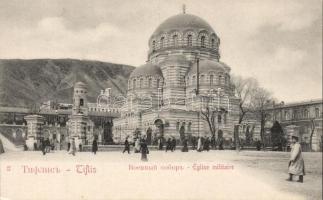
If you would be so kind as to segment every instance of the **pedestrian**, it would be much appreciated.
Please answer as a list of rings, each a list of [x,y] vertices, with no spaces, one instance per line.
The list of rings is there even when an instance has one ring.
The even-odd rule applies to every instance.
[[[223,137],[219,137],[218,140],[219,150],[224,150],[223,145],[224,140]]]
[[[171,150],[172,152],[176,150],[176,140],[173,136],[171,144]]]
[[[260,151],[261,149],[261,144],[260,140],[256,139],[256,147],[257,151]]]
[[[188,152],[188,140],[185,138],[183,141],[183,146],[181,151],[184,152]]]
[[[45,142],[45,149],[46,153],[49,153],[51,148],[51,145],[48,137],[47,139],[46,137]]]
[[[123,154],[126,150],[127,151],[129,155],[130,153],[130,145],[128,139],[128,138],[127,136],[124,143],[124,147]]]
[[[167,151],[172,149],[172,143],[171,138],[168,138],[167,142],[166,143],[166,153]]]
[[[92,143],[92,151],[95,155],[98,150],[98,146],[96,138],[95,137]]]
[[[202,138],[200,137],[198,137],[197,147],[197,151],[200,152],[202,151]]]
[[[68,141],[67,146],[67,151],[69,152],[70,151],[70,147],[71,145],[70,141]]]
[[[70,144],[70,149],[69,154],[73,154],[71,155],[75,156],[76,148],[75,140],[76,139],[72,138]]]
[[[298,141],[298,135],[293,135],[292,137],[291,152],[291,156],[289,162],[289,177],[287,180],[287,181],[291,181],[293,180],[293,176],[299,176],[299,180],[297,182],[303,183],[303,177],[305,174],[305,166],[304,161],[302,157],[302,152],[300,143]]]
[[[141,143],[140,143],[141,159],[143,161],[148,161],[147,156],[148,153],[149,155],[149,152],[147,144],[145,139],[142,139]]]
[[[196,148],[197,143],[196,138],[194,135],[191,139],[192,147],[193,150],[197,149]]]
[[[138,138],[135,139],[134,153],[139,153],[140,151],[140,139]]]
[[[46,149],[46,140],[41,139],[40,142],[40,148],[44,156],[47,152]]]
[[[0,137],[0,154],[5,153],[4,147],[2,141]]]
[[[158,144],[159,150],[163,150],[163,148],[164,142],[163,137],[160,137],[158,140]]]
[[[216,139],[214,133],[211,138],[211,142],[210,140],[212,149],[214,149],[215,151],[216,147]]]
[[[209,137],[207,137],[204,142],[203,147],[204,152],[205,150],[208,151],[210,150],[210,142]]]

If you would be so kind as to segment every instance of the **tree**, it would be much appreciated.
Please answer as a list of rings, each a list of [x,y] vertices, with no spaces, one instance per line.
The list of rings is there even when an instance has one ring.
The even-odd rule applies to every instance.
[[[282,151],[285,144],[285,137],[283,129],[278,121],[275,121],[273,125],[270,130],[271,131],[271,135],[272,143],[273,148],[277,147],[278,152],[279,151]]]
[[[255,91],[259,86],[257,85],[259,85],[257,80],[253,78],[244,78],[240,76],[233,76],[231,80],[235,88],[235,94],[240,98],[239,107],[240,111],[239,116],[239,124],[241,124],[244,120],[246,115],[252,111],[252,103],[253,95]]]
[[[264,138],[265,130],[265,125],[270,116],[269,113],[268,109],[272,104],[272,98],[271,93],[266,90],[266,89],[259,87],[253,91],[251,99],[251,104],[252,112],[256,115],[260,122],[261,129],[260,131],[261,141],[263,145],[263,149],[265,146],[265,136]]]
[[[315,129],[315,122],[313,117],[310,121],[311,132],[310,137],[310,143],[309,148],[310,146],[310,151],[312,151],[312,141]]]
[[[209,127],[210,132],[212,136],[215,136],[217,129],[217,125],[216,120],[219,115],[223,115],[222,114],[227,112],[225,109],[216,107],[212,96],[201,96],[202,100],[202,106],[200,110],[201,118],[206,121]]]

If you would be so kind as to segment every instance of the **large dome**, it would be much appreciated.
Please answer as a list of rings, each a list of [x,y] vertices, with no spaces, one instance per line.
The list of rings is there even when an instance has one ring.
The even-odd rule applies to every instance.
[[[155,76],[157,75],[162,76],[162,73],[159,67],[151,63],[147,63],[145,64],[135,68],[135,70],[131,73],[130,78],[132,78],[142,76],[147,76],[152,75],[150,76]]]
[[[184,30],[188,29],[201,30],[205,30],[209,32],[214,32],[213,28],[204,20],[201,18],[197,16],[189,14],[178,14],[167,19],[161,24],[158,27],[154,32],[153,35],[157,35],[163,32],[165,32],[173,30]]]

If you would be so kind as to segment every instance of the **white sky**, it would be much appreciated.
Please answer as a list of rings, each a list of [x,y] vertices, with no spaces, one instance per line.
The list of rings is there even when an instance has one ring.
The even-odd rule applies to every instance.
[[[197,15],[209,22],[221,39],[221,60],[231,66],[233,74],[245,76],[250,76],[258,79],[261,85],[271,91],[277,99],[287,102],[318,98],[322,98],[322,1],[317,0],[157,0],[35,0],[1,0],[0,5],[0,58],[70,58],[98,60],[132,65],[137,66],[146,62],[148,47],[148,39],[158,25],[169,17],[182,12],[182,4],[186,3],[187,13]]]

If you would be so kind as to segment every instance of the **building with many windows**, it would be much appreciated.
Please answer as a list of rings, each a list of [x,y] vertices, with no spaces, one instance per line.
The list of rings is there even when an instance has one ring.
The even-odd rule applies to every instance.
[[[210,113],[216,125],[217,132],[223,133],[224,138],[228,139],[233,137],[233,125],[237,120],[239,111],[237,106],[239,101],[234,94],[234,88],[230,81],[230,67],[221,61],[219,51],[220,39],[212,27],[204,20],[197,16],[189,14],[183,13],[170,17],[158,26],[149,39],[148,61],[144,64],[136,68],[129,77],[127,95],[123,105],[120,110],[122,116],[114,120],[113,134],[115,141],[123,141],[127,135],[131,137],[137,134],[146,135],[149,144],[159,138],[175,137],[179,141],[192,136],[204,136],[211,137],[210,129],[204,114]]]

